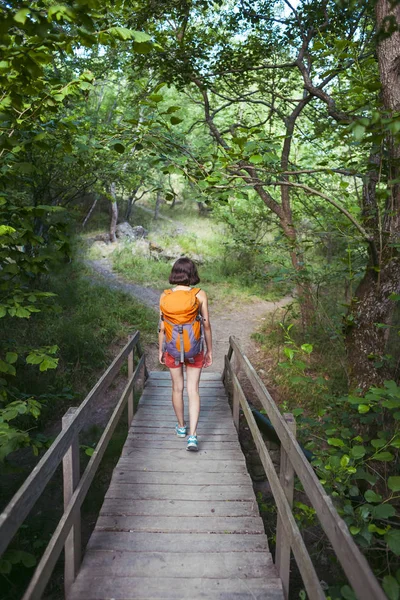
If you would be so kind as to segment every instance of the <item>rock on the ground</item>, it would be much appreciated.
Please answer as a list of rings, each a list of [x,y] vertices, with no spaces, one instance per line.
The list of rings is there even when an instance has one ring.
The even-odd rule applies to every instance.
[[[122,222],[117,225],[116,230],[116,235],[118,239],[124,238],[130,240],[134,240],[146,238],[149,232],[141,226],[137,226],[133,227],[127,222]]]

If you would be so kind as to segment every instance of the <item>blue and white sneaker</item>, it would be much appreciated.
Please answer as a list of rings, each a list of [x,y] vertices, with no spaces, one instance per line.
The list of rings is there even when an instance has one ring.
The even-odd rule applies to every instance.
[[[197,452],[198,450],[198,445],[197,436],[193,435],[192,435],[188,437],[187,444],[187,450],[189,451],[193,451]]]
[[[176,424],[175,430],[178,437],[186,437],[187,433],[187,428],[186,426],[182,427],[179,427],[179,424]]]

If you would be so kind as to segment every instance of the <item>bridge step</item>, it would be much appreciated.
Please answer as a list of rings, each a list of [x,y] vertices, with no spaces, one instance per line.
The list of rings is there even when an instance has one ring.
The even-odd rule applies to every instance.
[[[202,408],[198,431],[199,453],[187,453],[185,440],[177,438],[174,433],[175,418],[171,405],[171,384],[168,372],[151,372],[120,458],[116,467],[93,533],[90,539],[82,566],[68,600],[170,600],[200,599],[283,600],[282,585],[276,575],[253,490],[232,418],[225,391],[217,373],[203,373],[200,387]]]

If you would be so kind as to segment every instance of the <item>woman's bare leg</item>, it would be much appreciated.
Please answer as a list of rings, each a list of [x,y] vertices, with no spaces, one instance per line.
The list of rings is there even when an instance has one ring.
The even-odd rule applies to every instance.
[[[189,435],[196,435],[197,430],[197,426],[199,418],[200,408],[199,383],[201,373],[202,369],[197,368],[193,367],[187,367],[186,371],[187,387],[189,402],[190,431]]]
[[[172,402],[173,406],[177,419],[179,427],[184,427],[184,412],[183,393],[184,385],[183,368],[181,365],[180,367],[169,369],[172,382]]]

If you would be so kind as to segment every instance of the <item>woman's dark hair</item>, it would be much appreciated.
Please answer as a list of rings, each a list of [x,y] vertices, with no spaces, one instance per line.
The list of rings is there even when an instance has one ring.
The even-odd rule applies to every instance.
[[[177,285],[183,285],[190,286],[198,284],[200,281],[198,274],[196,265],[188,258],[184,257],[179,259],[174,263],[169,279],[169,283]]]

